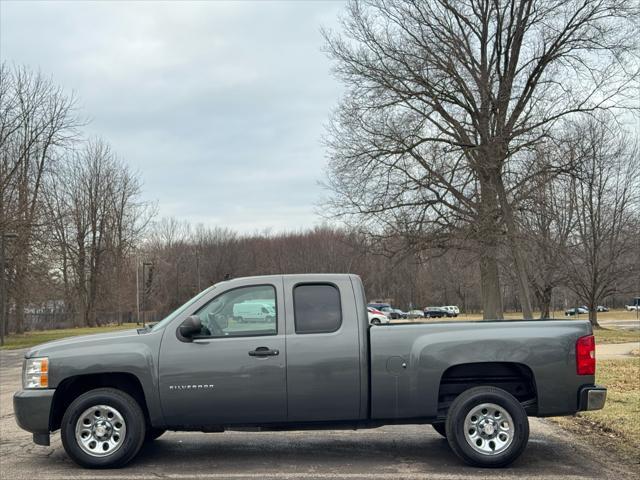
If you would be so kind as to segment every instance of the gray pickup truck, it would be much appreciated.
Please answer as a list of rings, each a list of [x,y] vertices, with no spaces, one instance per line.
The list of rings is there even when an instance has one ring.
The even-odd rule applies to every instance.
[[[454,452],[468,464],[486,467],[506,466],[518,457],[526,446],[529,433],[528,416],[556,416],[603,408],[607,389],[594,385],[595,346],[589,322],[576,320],[452,322],[369,326],[363,285],[357,275],[344,274],[266,276],[232,279],[211,286],[151,328],[71,338],[34,347],[25,355],[22,390],[14,395],[14,411],[19,426],[32,433],[35,444],[49,445],[50,433],[59,429],[66,454],[83,467],[119,467],[133,459],[143,444],[172,429],[217,432],[246,427],[275,430],[375,428],[387,424],[430,424],[447,439]]]

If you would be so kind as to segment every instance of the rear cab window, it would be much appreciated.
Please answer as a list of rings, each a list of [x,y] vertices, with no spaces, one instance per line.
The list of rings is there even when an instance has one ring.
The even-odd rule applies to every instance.
[[[339,289],[335,285],[326,283],[316,283],[312,284],[298,284],[293,288],[294,317],[295,329],[296,334],[307,334],[330,333],[337,331],[342,324],[342,312]]]

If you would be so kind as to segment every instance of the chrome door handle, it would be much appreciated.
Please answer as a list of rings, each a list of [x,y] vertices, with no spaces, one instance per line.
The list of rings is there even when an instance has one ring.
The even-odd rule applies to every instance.
[[[271,349],[267,347],[259,347],[254,350],[248,352],[249,356],[258,357],[275,356],[279,355],[279,350],[275,349]]]

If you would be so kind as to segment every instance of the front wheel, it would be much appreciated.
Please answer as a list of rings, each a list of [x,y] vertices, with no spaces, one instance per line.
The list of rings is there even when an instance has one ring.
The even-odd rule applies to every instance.
[[[527,414],[518,400],[506,391],[498,388],[486,386],[472,388],[462,393],[455,399],[450,407],[446,423],[446,434],[450,447],[463,461],[473,466],[496,468],[507,466],[520,456],[527,445],[529,434],[529,426]]]
[[[99,388],[82,394],[71,403],[64,414],[60,428],[62,443],[69,457],[78,464],[87,468],[114,468],[123,466],[132,460],[140,449],[144,441],[146,430],[144,414],[139,404],[128,393],[112,388]]]

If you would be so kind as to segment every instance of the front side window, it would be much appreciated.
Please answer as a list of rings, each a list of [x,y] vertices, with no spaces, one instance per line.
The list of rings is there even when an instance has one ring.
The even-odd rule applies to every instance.
[[[244,336],[273,335],[277,334],[277,312],[275,287],[268,285],[259,285],[234,289],[221,294],[203,307],[196,313],[202,324],[202,331],[200,336],[211,337]]]
[[[298,334],[321,333],[328,333],[336,331],[340,328],[342,321],[341,303],[339,290],[334,285],[326,284],[303,284],[295,287],[293,293],[295,321],[295,330]]]

